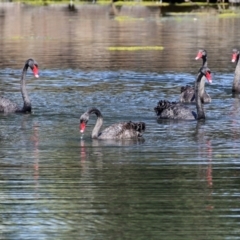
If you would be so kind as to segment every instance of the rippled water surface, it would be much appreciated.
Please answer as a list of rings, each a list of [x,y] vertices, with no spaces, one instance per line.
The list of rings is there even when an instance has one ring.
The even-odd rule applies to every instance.
[[[176,17],[161,17],[159,9],[143,8],[121,8],[115,17],[111,6],[79,6],[76,12],[69,12],[66,7],[30,7],[18,5],[0,5],[0,94],[22,105],[19,83],[22,67],[27,58],[32,57],[39,63],[40,79],[34,79],[31,73],[27,74],[27,86],[34,113],[25,115],[17,114],[0,115],[0,184],[1,210],[0,239],[185,239],[239,239],[240,187],[239,183],[240,137],[240,98],[232,96],[231,89],[235,65],[230,61],[232,48],[239,46],[240,35],[239,30],[240,18],[222,18],[216,15],[180,15]],[[202,63],[194,60],[197,50],[203,46],[208,52],[208,63],[213,73],[213,83],[205,88],[212,98],[212,103],[204,106],[207,118],[205,122],[190,121],[158,121],[153,110],[160,98],[175,101],[179,99],[180,87],[194,82],[198,70]],[[97,118],[92,116],[83,137],[79,132],[79,116],[92,106],[100,109],[104,117],[104,127],[119,121],[145,121],[147,128],[143,140],[105,141],[92,140],[90,134]],[[142,46],[141,50],[124,51],[110,50],[110,47],[127,47]],[[164,50],[150,50],[147,46],[163,46]],[[194,110],[196,105],[189,105]]]

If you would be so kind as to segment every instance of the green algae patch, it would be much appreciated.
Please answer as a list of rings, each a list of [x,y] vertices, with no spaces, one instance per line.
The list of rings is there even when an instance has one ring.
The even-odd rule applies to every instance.
[[[238,13],[231,12],[227,13],[223,13],[219,14],[219,18],[231,18],[240,17],[240,14]]]
[[[118,16],[113,19],[120,22],[131,21],[142,21],[145,19],[143,18],[137,18],[126,16]]]
[[[25,37],[23,36],[16,35],[14,36],[13,36],[9,39],[14,40],[16,41],[25,39]]]
[[[162,50],[165,48],[162,46],[122,46],[120,47],[108,47],[108,50],[111,51],[135,51],[150,50]]]
[[[115,4],[113,5],[120,6],[169,6],[169,4],[168,3],[158,2],[144,1],[138,2],[140,1],[118,1],[113,3]]]

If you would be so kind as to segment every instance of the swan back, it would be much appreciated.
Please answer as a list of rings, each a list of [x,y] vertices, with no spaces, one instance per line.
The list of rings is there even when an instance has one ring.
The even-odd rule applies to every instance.
[[[142,137],[143,134],[146,128],[146,126],[144,122],[139,122],[137,123],[129,121],[129,122],[116,123],[110,126],[105,129],[100,133],[98,138],[101,139],[129,139]]]
[[[160,100],[157,105],[154,109],[158,118],[161,119],[175,119],[184,120],[182,119],[189,120],[195,120],[196,118],[196,113],[195,113],[192,111],[186,106],[180,103],[176,102],[171,102],[164,100]]]
[[[9,113],[13,112],[20,111],[20,110],[17,105],[18,104],[16,104],[8,99],[1,97],[0,98],[0,112]]]

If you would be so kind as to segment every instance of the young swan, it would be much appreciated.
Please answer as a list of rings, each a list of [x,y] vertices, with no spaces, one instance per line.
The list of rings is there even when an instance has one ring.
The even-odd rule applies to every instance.
[[[100,129],[103,123],[103,117],[100,111],[96,108],[91,108],[83,114],[81,115],[79,128],[81,133],[84,133],[87,124],[90,116],[91,114],[95,114],[97,116],[97,120],[92,132],[92,138],[95,139],[130,139],[142,137],[143,132],[144,132],[146,127],[144,122],[140,122],[136,123],[130,121],[128,122],[123,122],[114,124],[108,127],[101,132],[100,133]]]

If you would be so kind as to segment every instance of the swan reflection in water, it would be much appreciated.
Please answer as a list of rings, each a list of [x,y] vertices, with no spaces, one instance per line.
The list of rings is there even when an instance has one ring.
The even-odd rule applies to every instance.
[[[199,167],[200,173],[200,177],[202,177],[206,179],[208,193],[207,197],[208,201],[212,201],[213,183],[213,179],[212,160],[212,146],[211,141],[210,139],[206,139],[204,128],[204,122],[200,121],[198,121],[196,127],[196,134],[198,146],[198,153],[200,157],[200,158],[204,160],[204,165],[200,164]],[[215,207],[210,203],[205,207],[209,210],[213,209]]]
[[[98,165],[103,162],[102,161],[102,157],[104,156],[103,149],[105,147],[112,146],[110,147],[122,147],[138,145],[142,144],[146,141],[145,140],[144,138],[141,138],[137,139],[128,139],[116,140],[112,139],[104,140],[99,140],[95,139],[91,140],[91,142],[83,140],[82,138],[80,141],[80,164],[83,168],[85,166],[85,162],[91,158],[93,155],[96,160],[98,160]],[[120,148],[119,148],[121,152],[123,150]]]
[[[34,175],[33,173],[35,184],[36,198],[38,198],[39,179],[39,125],[38,123],[34,123],[33,126],[33,135],[31,137],[31,141],[33,142],[34,146],[33,154],[34,158]]]
[[[230,113],[231,119],[231,123],[232,139],[232,143],[233,147],[235,150],[239,148],[239,144],[238,141],[240,136],[239,125],[239,116],[238,118],[240,111],[240,98],[239,94],[235,93],[233,93],[233,101]]]
[[[143,144],[145,141],[146,140],[143,138],[138,139],[132,139],[116,140],[112,139],[104,140],[99,140],[93,139],[91,143],[92,144],[86,144],[85,140],[81,139],[80,142],[80,154],[81,160],[85,161],[87,157],[86,147],[94,151],[95,148],[93,147],[100,147],[113,146],[118,147],[131,146]],[[99,156],[102,155],[99,151],[102,148],[97,148],[97,152]]]
[[[26,114],[22,115],[21,116],[21,129],[22,137],[26,143],[27,144],[31,144],[31,151],[26,153],[33,159],[33,165],[31,160],[31,168],[33,173],[30,175],[33,177],[34,187],[34,195],[37,200],[39,196],[39,172],[40,166],[39,168],[40,156],[39,145],[40,143],[39,138],[40,140],[39,133],[39,128],[40,126],[38,122],[31,122],[31,115],[28,114],[24,115]],[[32,132],[30,136],[25,133],[29,130],[29,125],[31,125]],[[23,165],[23,171],[25,167],[25,162]]]

